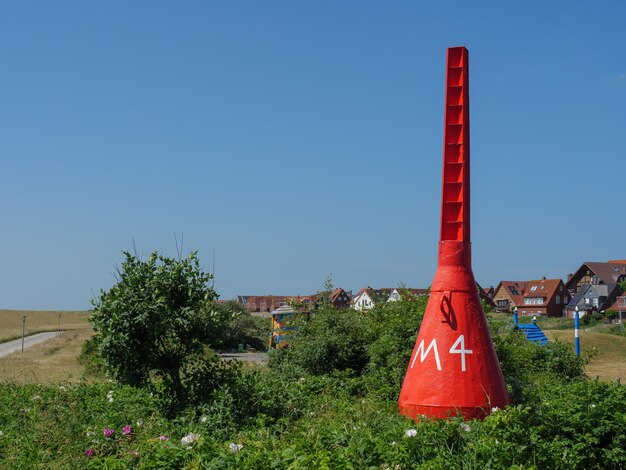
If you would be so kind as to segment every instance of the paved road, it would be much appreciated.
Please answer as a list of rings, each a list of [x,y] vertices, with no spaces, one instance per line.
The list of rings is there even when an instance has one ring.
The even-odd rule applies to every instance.
[[[220,354],[221,358],[225,360],[235,360],[255,362],[267,362],[268,357],[268,353],[256,352],[245,352],[243,353],[224,353]]]
[[[57,331],[49,332],[38,333],[33,335],[27,336],[24,339],[24,349],[35,345],[57,336]],[[15,340],[3,343],[0,344],[0,357],[5,356],[11,354],[15,352],[21,351],[22,343],[22,338]]]

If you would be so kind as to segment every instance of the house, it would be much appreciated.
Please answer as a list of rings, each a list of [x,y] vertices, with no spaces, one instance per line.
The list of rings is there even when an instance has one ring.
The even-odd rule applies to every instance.
[[[430,293],[429,289],[423,289],[405,288],[401,287],[397,288],[385,288],[375,289],[368,287],[359,290],[359,291],[352,301],[352,306],[354,309],[359,311],[373,308],[377,304],[384,304],[384,303],[397,301],[412,295],[417,296],[429,295]]]
[[[489,286],[488,288],[482,288],[482,294],[486,296],[491,299],[493,299],[495,292],[495,290],[493,286]]]
[[[491,295],[490,294],[491,291],[493,291],[493,287],[491,287],[487,290],[483,289],[476,281],[476,285],[478,292],[479,297],[481,301],[485,303],[491,308],[496,308],[496,305]]]
[[[330,293],[329,300],[332,305],[337,308],[347,308],[350,306],[351,298],[351,293],[346,292],[343,288],[336,288]]]
[[[517,306],[518,314],[523,315],[538,315],[559,316],[563,316],[564,308],[570,299],[569,293],[561,279],[546,279],[544,276],[542,279],[528,281],[523,296],[523,301],[521,306]]]
[[[395,288],[389,295],[387,302],[393,302],[398,301],[403,299],[401,298],[407,298],[411,296],[419,297],[422,296],[426,296],[430,295],[429,289],[400,288]]]
[[[376,303],[386,303],[394,289],[388,288],[374,289],[370,287],[366,287],[359,290],[359,291],[352,301],[353,308],[358,311],[365,310],[373,308]]]
[[[267,296],[237,296],[236,300],[242,304],[249,313],[257,313],[270,312],[287,303],[287,296],[273,296],[269,295]]]
[[[527,283],[526,281],[507,281],[503,280],[498,283],[493,296],[493,301],[495,302],[497,311],[506,312],[512,312],[512,309],[516,307],[521,307],[523,304],[523,295],[525,291]]]
[[[585,261],[574,274],[569,275],[566,284],[567,289],[571,292],[572,295],[577,293],[582,286],[602,284],[618,284],[626,279],[626,260],[611,260],[607,262],[593,262]]]
[[[621,289],[616,283],[610,284],[590,284],[581,286],[575,295],[567,305],[567,314],[568,318],[573,318],[577,306],[580,317],[595,311],[600,311],[609,310],[616,302],[618,298],[623,294]]]
[[[616,302],[610,307],[607,309],[616,312],[626,312],[626,295],[622,295],[617,297]]]
[[[297,305],[302,308],[308,308],[314,305],[324,297],[326,293],[312,294],[314,295],[278,296],[245,296],[241,295],[237,296],[235,300],[244,306],[246,310],[254,315],[259,316],[270,317],[270,312],[275,310],[284,305]],[[331,304],[338,308],[345,308],[349,307],[352,294],[341,288],[336,288],[329,294],[328,298]]]

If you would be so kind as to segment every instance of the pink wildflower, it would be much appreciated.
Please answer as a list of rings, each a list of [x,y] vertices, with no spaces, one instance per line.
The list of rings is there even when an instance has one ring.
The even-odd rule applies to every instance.
[[[107,429],[105,426],[103,429],[103,433],[104,437],[108,437],[106,438],[112,437],[115,432],[115,430],[113,429]]]
[[[132,429],[131,425],[127,425],[122,428],[122,434],[124,435],[128,435],[132,433]]]
[[[157,438],[157,439],[161,441],[167,441],[171,439],[168,436],[162,435]]]
[[[93,448],[89,448],[84,451],[84,455],[88,457],[92,457],[94,454],[95,453]]]

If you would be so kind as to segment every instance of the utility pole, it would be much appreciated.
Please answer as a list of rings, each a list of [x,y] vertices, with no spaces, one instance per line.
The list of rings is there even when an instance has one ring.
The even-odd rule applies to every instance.
[[[25,326],[26,317],[24,314],[23,316],[23,329],[22,336],[21,351],[23,354],[24,348],[25,328]]]

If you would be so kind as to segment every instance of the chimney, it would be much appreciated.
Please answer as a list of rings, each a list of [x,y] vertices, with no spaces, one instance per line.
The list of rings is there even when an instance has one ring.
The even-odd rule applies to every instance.
[[[573,274],[574,273],[568,273],[567,277],[567,281],[568,283],[571,278],[572,278]]]

